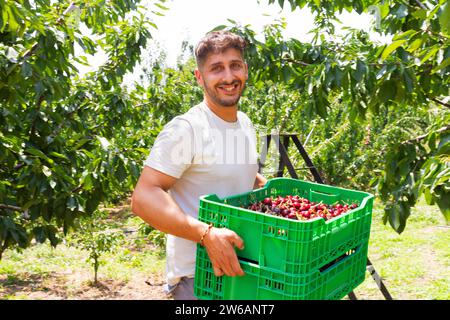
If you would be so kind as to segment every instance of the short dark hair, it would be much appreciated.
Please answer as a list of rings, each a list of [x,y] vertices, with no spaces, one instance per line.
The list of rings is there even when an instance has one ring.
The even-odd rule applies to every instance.
[[[232,48],[238,50],[244,57],[244,52],[246,45],[246,41],[240,36],[231,32],[221,30],[223,31],[215,31],[207,33],[199,42],[195,48],[195,51],[194,51],[197,64],[200,67],[205,61],[209,53],[214,53],[212,54],[222,53],[228,49]]]

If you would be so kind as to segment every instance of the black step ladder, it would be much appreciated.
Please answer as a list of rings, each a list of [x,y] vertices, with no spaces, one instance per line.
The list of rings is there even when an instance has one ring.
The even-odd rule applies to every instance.
[[[291,138],[306,164],[306,167],[300,169],[309,169],[312,175],[317,183],[324,184],[324,181],[320,175],[319,172],[312,162],[306,151],[300,141],[297,134],[272,134],[270,135],[263,135],[261,138],[262,145],[260,157],[258,165],[258,172],[261,173],[265,165],[266,159],[270,144],[272,138],[278,145],[278,151],[280,156],[279,161],[278,169],[276,173],[277,177],[282,177],[286,167],[292,179],[298,179],[298,176],[294,167],[290,160],[287,152]],[[391,296],[378,273],[376,271],[369,258],[367,260],[366,269],[372,277],[386,300],[393,300]],[[348,295],[350,300],[358,300],[355,294],[352,290]]]

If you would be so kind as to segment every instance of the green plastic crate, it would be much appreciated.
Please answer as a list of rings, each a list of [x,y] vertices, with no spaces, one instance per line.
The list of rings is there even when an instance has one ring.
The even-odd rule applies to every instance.
[[[199,220],[212,224],[216,227],[226,227],[236,232],[244,241],[245,246],[244,250],[236,249],[238,257],[252,261],[262,267],[266,267],[292,274],[304,274],[320,268],[360,244],[369,241],[373,201],[373,195],[367,193],[294,179],[286,178],[276,178],[271,180],[262,188],[246,193],[220,199],[215,195],[200,196]],[[338,202],[357,203],[359,207],[327,221],[321,218],[304,221],[293,220],[281,217],[260,213],[242,208],[255,201],[259,201],[270,196],[274,197],[278,196],[295,195],[307,198],[311,201],[332,204]]]
[[[213,300],[340,300],[364,281],[367,257],[368,241],[359,245],[338,259],[323,268],[315,270],[309,273],[296,275],[282,272],[245,261],[240,261],[241,266],[245,273],[245,276],[231,277],[227,276],[215,277],[210,260],[204,248],[198,248],[197,253],[197,263],[194,287],[194,294],[200,299]]]

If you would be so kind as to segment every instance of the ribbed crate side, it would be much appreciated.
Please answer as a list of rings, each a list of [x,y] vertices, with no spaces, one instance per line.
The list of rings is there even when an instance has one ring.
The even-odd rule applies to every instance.
[[[200,298],[205,299],[220,300],[224,299],[223,288],[222,289],[223,278],[215,276],[213,271],[211,262],[207,255],[206,250],[202,249],[198,249],[197,254],[196,261],[197,259],[196,268],[194,282],[194,295]]]
[[[195,295],[202,299],[227,299],[264,300],[268,299],[279,300],[304,300],[341,299],[364,281],[368,242],[359,244],[351,255],[346,256],[324,269],[319,269],[309,273],[300,275],[290,274],[267,268],[243,261],[240,262],[246,274],[242,277],[215,277],[211,266],[205,250],[199,248],[198,255],[199,265],[207,267],[197,269],[195,283]]]

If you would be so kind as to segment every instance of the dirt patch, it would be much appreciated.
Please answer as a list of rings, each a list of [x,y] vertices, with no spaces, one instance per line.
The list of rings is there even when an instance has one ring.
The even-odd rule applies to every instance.
[[[92,275],[88,273],[81,273],[65,274],[55,273],[44,275],[37,275],[24,273],[13,277],[9,277],[0,275],[0,299],[10,299],[13,297],[21,299],[34,300],[167,300],[172,299],[165,294],[163,289],[164,279],[161,275],[155,274],[148,277],[140,275],[136,276],[125,282],[109,279],[100,279],[95,285],[92,281]]]

